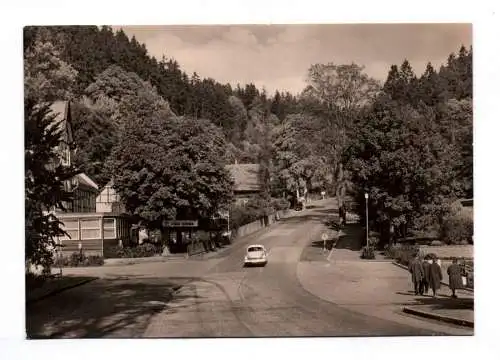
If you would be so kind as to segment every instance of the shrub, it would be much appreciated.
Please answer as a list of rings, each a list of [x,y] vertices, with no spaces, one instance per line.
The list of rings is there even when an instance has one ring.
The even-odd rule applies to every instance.
[[[84,258],[84,257],[83,253],[80,254],[79,252],[75,252],[71,254],[69,261],[69,266],[73,267],[77,267],[79,264],[83,262]]]
[[[91,255],[87,257],[88,262],[88,266],[100,266],[104,264],[104,258],[100,256],[96,255]]]
[[[366,246],[362,248],[361,258],[364,259],[375,259],[375,254],[374,247],[372,246]]]
[[[407,266],[412,258],[419,253],[419,247],[415,245],[411,245],[403,244],[405,245],[397,244],[387,248],[385,252],[385,256],[392,258],[397,262],[403,265]]]
[[[157,246],[153,244],[149,243],[145,243],[138,246],[130,249],[132,249],[132,257],[138,258],[139,257],[150,257],[156,255],[158,252]]]
[[[114,247],[109,247],[104,249],[105,258],[128,258],[132,257],[132,253],[130,249],[131,248],[116,246],[112,246]]]
[[[54,262],[54,267],[75,267],[96,266],[100,266],[104,264],[104,257],[97,255],[91,255],[87,256],[83,253],[81,254],[78,252],[74,252],[69,256],[57,257]]]
[[[116,246],[110,247],[105,250],[105,258],[130,258],[151,257],[161,253],[162,249],[161,245],[158,245],[150,243],[144,243],[134,247],[124,247]]]
[[[440,238],[447,244],[460,244],[461,242],[465,243],[472,243],[473,229],[474,231],[473,221],[470,217],[457,215],[453,215],[444,219],[441,229]]]

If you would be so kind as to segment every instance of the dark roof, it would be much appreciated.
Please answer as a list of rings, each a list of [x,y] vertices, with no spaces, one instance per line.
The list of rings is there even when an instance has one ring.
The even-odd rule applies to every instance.
[[[258,191],[260,187],[258,178],[259,168],[259,164],[234,164],[230,165],[225,166],[230,172],[234,182],[235,182],[234,191]]]

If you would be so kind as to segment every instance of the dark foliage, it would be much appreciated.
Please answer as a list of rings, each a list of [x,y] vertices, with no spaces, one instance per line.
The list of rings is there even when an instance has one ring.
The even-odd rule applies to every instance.
[[[104,257],[97,255],[87,255],[84,253],[75,252],[70,255],[71,256],[56,257],[54,264],[55,267],[79,267],[96,266],[100,266],[104,264]]]
[[[46,271],[50,271],[50,266],[53,260],[51,248],[55,246],[54,238],[63,235],[62,224],[53,213],[46,211],[56,208],[65,210],[65,204],[72,199],[72,195],[65,186],[65,182],[72,178],[77,172],[75,168],[63,166],[55,149],[60,145],[61,137],[61,131],[59,124],[55,124],[55,117],[50,112],[49,104],[38,105],[33,99],[25,99],[25,209],[25,259],[35,265],[42,265]]]
[[[366,246],[362,248],[361,257],[363,259],[375,259],[375,251],[374,247],[370,246]]]
[[[129,247],[122,247],[118,246],[112,247],[105,249],[105,258],[137,258],[150,257],[158,255],[162,253],[163,249],[161,244],[144,243],[140,245]]]

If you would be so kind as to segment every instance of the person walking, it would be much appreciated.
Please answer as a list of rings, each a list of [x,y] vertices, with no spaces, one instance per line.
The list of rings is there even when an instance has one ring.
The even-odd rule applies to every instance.
[[[424,271],[422,263],[418,255],[417,254],[411,263],[410,262],[409,270],[412,276],[412,283],[413,281],[415,295],[421,295],[422,287],[422,283],[424,276]]]
[[[422,291],[426,296],[428,292],[430,285],[430,269],[432,261],[429,259],[425,260],[424,259],[423,266],[424,273],[423,286],[423,291]]]
[[[462,271],[460,267],[457,262],[457,258],[454,258],[451,265],[447,268],[447,273],[449,277],[449,286],[452,292],[452,298],[457,298],[456,291],[457,289],[461,289],[463,288],[462,277]]]
[[[441,281],[443,277],[441,268],[438,263],[436,258],[434,258],[431,265],[430,266],[429,271],[430,269],[429,276],[429,285],[433,292],[433,297],[436,297],[437,291],[438,290],[440,289]]]

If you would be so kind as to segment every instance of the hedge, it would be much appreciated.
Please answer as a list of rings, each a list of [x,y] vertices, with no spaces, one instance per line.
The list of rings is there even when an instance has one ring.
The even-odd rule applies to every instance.
[[[419,247],[415,245],[399,244],[394,245],[386,247],[385,252],[385,256],[393,259],[397,262],[403,265],[408,266],[409,262],[415,255],[419,254]]]
[[[94,255],[85,255],[84,253],[74,252],[70,256],[56,257],[54,262],[53,267],[79,267],[96,266],[100,266],[104,264],[104,259],[102,256]]]
[[[444,219],[441,229],[440,237],[443,242],[447,244],[462,244],[473,243],[473,232],[474,230],[473,219],[465,216],[455,215],[448,217]]]
[[[271,215],[277,211],[290,209],[290,202],[283,198],[273,199],[269,202],[264,201],[263,199],[256,198],[250,200],[246,205],[233,205],[230,212],[231,228],[236,231],[240,227]]]
[[[164,248],[159,244],[146,243],[131,247],[122,247],[116,246],[105,249],[105,258],[136,258],[151,257],[162,253]]]

